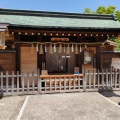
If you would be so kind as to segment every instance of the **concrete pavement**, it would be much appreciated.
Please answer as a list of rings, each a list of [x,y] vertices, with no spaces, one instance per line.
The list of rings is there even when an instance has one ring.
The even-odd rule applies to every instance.
[[[30,96],[26,105],[23,113],[21,117],[21,120],[119,120],[120,118],[120,107],[116,104],[115,104],[101,96],[100,94],[96,92],[91,92],[85,93],[80,92],[82,93],[73,93],[55,94],[50,94],[38,95]]]
[[[0,120],[16,120],[16,119],[21,108],[23,104],[26,97],[27,96],[7,96],[9,97],[4,97],[1,99],[0,100]]]

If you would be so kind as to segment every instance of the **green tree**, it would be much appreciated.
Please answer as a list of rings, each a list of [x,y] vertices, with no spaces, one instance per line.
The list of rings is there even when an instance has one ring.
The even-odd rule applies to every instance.
[[[117,8],[114,6],[110,6],[106,8],[105,6],[99,6],[97,10],[94,12],[92,11],[88,8],[85,9],[84,13],[91,14],[115,14],[119,22],[120,22],[120,11],[118,10],[114,10]],[[117,51],[120,51],[120,39],[118,39],[114,37],[113,37],[111,38],[110,39],[110,40],[116,42],[117,45],[116,48]]]
[[[114,6],[110,6],[106,8],[105,6],[99,6],[97,10],[94,12],[89,9],[91,8],[86,8],[84,12],[84,13],[91,14],[115,14],[119,22],[120,22],[120,11],[116,10],[115,12],[116,7]]]
[[[117,18],[120,22],[120,11],[117,10],[115,13],[117,17]]]
[[[117,45],[116,47],[116,51],[120,51],[120,40],[118,40],[116,39],[115,41]]]
[[[84,12],[85,13],[90,14],[94,14],[92,13],[96,14],[89,9],[91,8],[86,8]]]
[[[88,8],[86,8],[84,12],[85,13],[89,14],[90,12],[91,14],[91,10]]]
[[[100,6],[96,11],[95,13],[100,14],[106,14],[107,10],[104,6]]]
[[[106,14],[114,14],[115,12],[116,7],[114,6],[108,6],[110,7],[106,8]]]

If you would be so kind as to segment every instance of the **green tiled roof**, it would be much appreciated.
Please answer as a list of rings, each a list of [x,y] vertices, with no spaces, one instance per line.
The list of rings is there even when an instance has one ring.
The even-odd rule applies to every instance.
[[[39,12],[35,12],[31,11],[33,12],[32,16],[30,13],[32,13],[27,11],[27,13],[23,11],[22,12],[16,11],[14,13],[10,12],[2,12],[5,10],[0,11],[0,23],[9,23],[11,27],[12,26],[24,26],[37,27],[54,28],[66,28],[89,29],[120,29],[120,22],[116,21],[112,15],[99,15],[81,14],[71,14],[59,13]]]

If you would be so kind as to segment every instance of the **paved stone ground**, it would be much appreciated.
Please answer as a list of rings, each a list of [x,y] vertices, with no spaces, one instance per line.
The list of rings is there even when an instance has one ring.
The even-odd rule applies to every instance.
[[[7,97],[3,97],[1,100],[0,98],[0,120],[16,120],[18,114],[23,104],[26,97],[27,96],[16,96],[10,97],[11,96]]]
[[[120,118],[120,107],[107,100],[96,92],[90,92],[84,93],[84,92],[82,93],[76,93],[54,94],[50,94],[31,96],[29,97],[28,102],[26,106],[23,114],[21,120],[119,120]]]

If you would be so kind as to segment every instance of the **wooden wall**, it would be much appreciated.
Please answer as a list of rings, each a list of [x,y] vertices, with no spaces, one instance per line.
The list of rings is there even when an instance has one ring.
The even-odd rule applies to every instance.
[[[2,50],[4,51],[0,51],[0,72],[4,71],[3,72],[3,74],[7,74],[6,73],[7,70],[9,74],[13,74],[12,73],[13,70],[15,74],[16,72],[16,52],[14,51],[15,52],[11,51],[13,52]],[[3,84],[6,85],[6,78],[3,78]],[[9,78],[9,85],[13,84],[12,83],[11,78]],[[14,84],[16,84],[16,78],[14,81]]]
[[[20,62],[21,64],[21,74],[22,72],[25,73],[29,72],[31,75],[34,70],[34,73],[37,73],[37,53],[34,47],[34,53],[31,53],[31,47],[21,47],[21,58],[20,56],[21,60]],[[31,78],[30,76],[29,81],[30,86],[32,86],[32,76]],[[36,86],[37,84],[37,78],[36,76],[34,80],[35,84]],[[24,85],[25,86],[27,86],[27,77],[24,78],[26,79]]]
[[[101,65],[100,69],[104,69],[111,68],[112,57],[113,58],[120,58],[120,52],[101,52],[101,53],[100,57],[101,55],[100,59],[101,57],[101,62],[100,67]]]
[[[5,73],[7,71],[11,74],[12,71],[16,71],[16,52],[10,52],[4,51],[6,52],[2,51],[2,53],[0,50],[0,71],[3,71]]]
[[[33,70],[36,74],[37,72],[37,52],[35,51],[35,47],[34,49],[34,53],[31,53],[31,47],[21,47],[21,72],[27,73],[28,72],[33,72]]]

